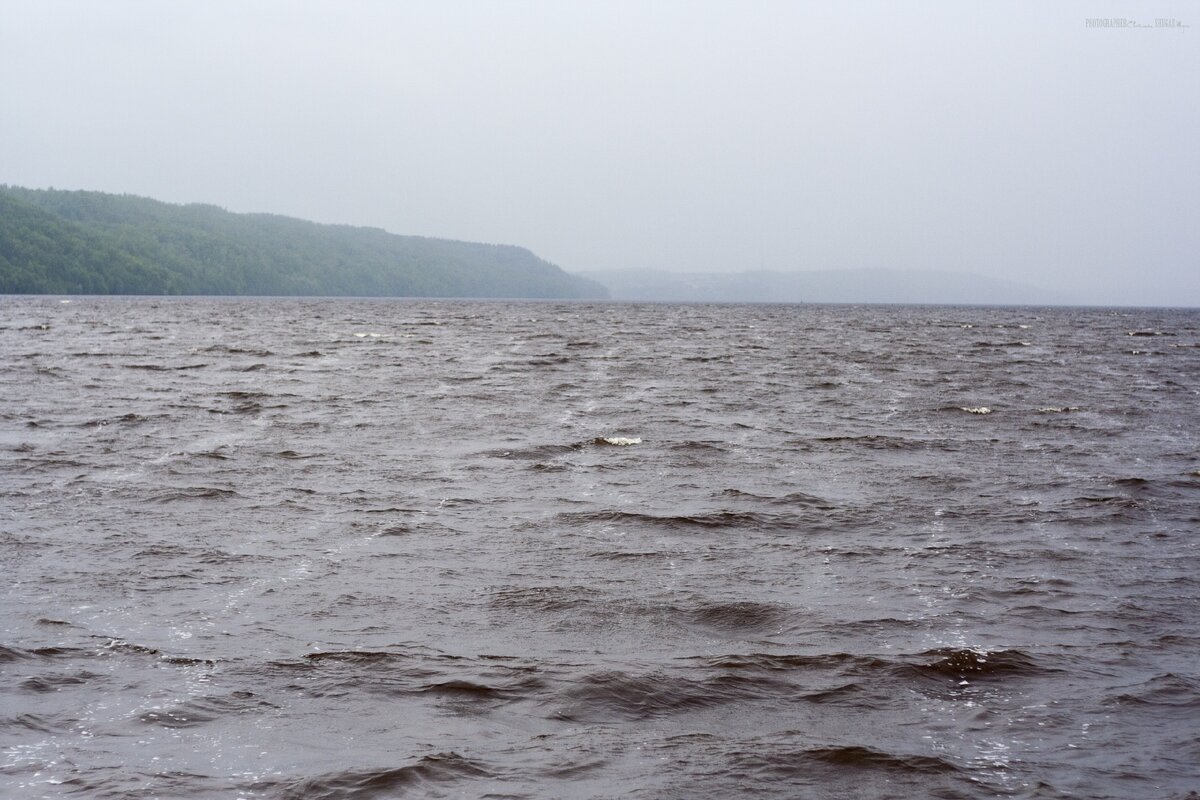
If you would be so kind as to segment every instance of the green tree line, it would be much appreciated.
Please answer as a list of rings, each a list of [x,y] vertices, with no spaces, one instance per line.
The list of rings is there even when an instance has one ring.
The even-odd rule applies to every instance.
[[[207,204],[176,205],[141,197],[84,191],[38,190],[0,185],[0,294],[153,294],[468,297],[523,298],[598,298],[608,296],[602,285],[567,273],[523,248],[390,234],[380,229],[314,223],[271,214],[235,214]]]

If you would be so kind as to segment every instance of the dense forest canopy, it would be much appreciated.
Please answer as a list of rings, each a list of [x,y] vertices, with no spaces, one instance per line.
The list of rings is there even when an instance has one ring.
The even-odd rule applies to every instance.
[[[321,224],[270,214],[234,214],[209,204],[176,205],[141,197],[84,191],[38,190],[0,185],[0,293],[382,296],[533,298],[602,298],[608,294],[602,285],[567,273],[523,248],[389,234],[381,229]]]

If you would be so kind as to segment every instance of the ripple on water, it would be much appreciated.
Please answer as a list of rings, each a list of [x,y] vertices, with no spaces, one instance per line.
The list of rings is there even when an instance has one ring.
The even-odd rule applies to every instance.
[[[1200,312],[1151,310],[590,304],[300,299],[5,298],[10,322],[0,327],[1,568],[7,577],[0,654],[0,733],[8,743],[0,796],[350,798],[409,796],[652,797],[1188,797],[1197,785],[1194,717],[1200,704],[1200,586],[1194,542],[1200,446]]]

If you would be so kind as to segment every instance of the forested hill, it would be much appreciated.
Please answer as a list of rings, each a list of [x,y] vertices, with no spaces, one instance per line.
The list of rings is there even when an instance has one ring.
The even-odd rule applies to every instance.
[[[235,214],[210,205],[175,205],[135,196],[79,191],[36,190],[0,185],[0,293],[388,296],[528,298],[602,298],[608,294],[602,285],[567,273],[522,248],[389,234],[381,229],[319,224],[271,214]]]

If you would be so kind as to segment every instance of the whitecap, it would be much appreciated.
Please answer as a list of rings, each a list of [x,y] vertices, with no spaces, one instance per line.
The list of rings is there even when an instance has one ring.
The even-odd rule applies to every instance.
[[[609,445],[618,446],[628,446],[641,444],[643,440],[639,437],[625,437],[616,436],[612,437],[601,437],[599,441]]]
[[[974,414],[984,415],[992,413],[992,409],[988,407],[960,407],[960,410]]]
[[[1042,407],[1037,409],[1037,413],[1065,413],[1079,410],[1079,407],[1070,406],[1065,407]]]

